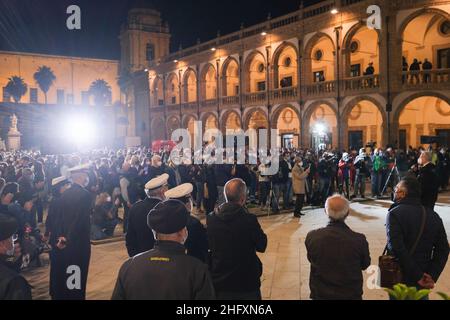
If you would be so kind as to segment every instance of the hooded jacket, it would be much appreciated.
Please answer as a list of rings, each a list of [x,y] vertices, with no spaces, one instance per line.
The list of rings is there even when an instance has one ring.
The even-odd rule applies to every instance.
[[[260,289],[260,279],[263,269],[262,264],[256,253],[259,252],[264,253],[267,246],[267,236],[263,231],[255,215],[250,214],[247,209],[239,205],[230,203],[226,203],[207,217],[207,232],[211,253],[211,273],[216,292],[254,292]]]

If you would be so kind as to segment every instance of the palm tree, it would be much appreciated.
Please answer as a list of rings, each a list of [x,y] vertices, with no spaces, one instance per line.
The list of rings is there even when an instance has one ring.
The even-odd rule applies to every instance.
[[[47,94],[50,88],[53,84],[56,79],[56,77],[50,67],[44,66],[40,66],[34,76],[34,78],[39,87],[44,94],[45,98],[45,104],[47,104]]]
[[[9,80],[5,88],[7,93],[11,96],[12,96],[15,102],[19,103],[21,99],[26,93],[28,89],[27,85],[21,77],[17,76],[12,76],[12,77],[7,80]]]
[[[111,96],[111,88],[110,86],[105,80],[101,79],[96,79],[91,85],[89,91],[90,94],[94,96],[94,101],[96,106],[105,106],[106,104],[109,100]]]

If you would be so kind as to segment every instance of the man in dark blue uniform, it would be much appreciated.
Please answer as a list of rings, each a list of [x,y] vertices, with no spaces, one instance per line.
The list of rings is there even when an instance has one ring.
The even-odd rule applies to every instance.
[[[132,206],[129,215],[129,220],[128,231],[126,237],[126,245],[129,256],[132,257],[147,251],[153,249],[155,241],[152,232],[149,232],[147,225],[147,216],[152,209],[164,199],[164,194],[167,190],[168,186],[167,186],[169,175],[167,174],[163,174],[151,180],[145,185],[145,189],[147,197],[145,200],[138,202]]]
[[[208,242],[207,237],[206,230],[203,224],[196,218],[192,216],[193,205],[193,201],[191,195],[193,191],[193,185],[189,183],[186,183],[170,190],[165,193],[166,199],[171,199],[178,200],[183,203],[184,203],[190,214],[187,225],[187,230],[189,235],[185,245],[188,255],[196,258],[205,263],[207,263],[208,251]]]
[[[15,218],[6,215],[0,214],[0,300],[31,300],[32,297],[31,292],[31,288],[28,283],[15,269],[15,265],[11,260],[14,256],[15,251],[14,246],[14,242],[18,236],[14,236],[17,232],[19,226]]]
[[[188,235],[186,226],[190,215],[184,204],[176,200],[169,200],[157,205],[148,216],[148,225],[155,233],[157,241],[154,249],[129,259],[121,268],[119,274],[112,297],[113,300],[209,300],[215,298],[214,290],[207,266],[198,260],[187,255],[184,245]]]
[[[52,226],[52,231],[58,240],[54,249],[52,266],[56,275],[54,279],[53,294],[52,298],[56,300],[84,300],[86,296],[86,289],[91,250],[90,237],[90,217],[94,203],[95,197],[86,188],[89,184],[89,165],[83,165],[70,169],[72,184],[71,188],[66,191],[62,195],[54,213],[58,218],[58,222]]]

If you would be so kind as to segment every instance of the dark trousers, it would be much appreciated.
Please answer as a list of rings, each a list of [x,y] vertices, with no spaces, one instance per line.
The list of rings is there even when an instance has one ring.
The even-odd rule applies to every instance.
[[[128,220],[130,208],[128,207],[126,203],[124,203],[124,209],[123,226],[123,233],[126,234],[128,230]]]
[[[270,182],[259,182],[259,201],[260,205],[264,205],[264,207],[267,203],[268,196],[270,188]]]
[[[296,196],[295,209],[294,214],[297,215],[301,214],[301,212],[303,208],[305,198],[305,194],[296,194]]]
[[[260,289],[256,291],[252,292],[216,292],[216,296],[217,300],[238,300],[243,301],[241,300],[248,301],[255,301],[262,300],[261,293]]]

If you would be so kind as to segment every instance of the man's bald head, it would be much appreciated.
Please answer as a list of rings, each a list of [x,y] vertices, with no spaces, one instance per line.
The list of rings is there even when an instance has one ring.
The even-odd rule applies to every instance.
[[[245,182],[241,179],[231,179],[233,180],[228,181],[226,185],[225,186],[225,190],[224,190],[226,201],[229,203],[239,204],[240,205],[244,205],[246,201],[247,188]]]
[[[330,219],[336,221],[344,221],[347,217],[349,215],[350,205],[349,201],[344,197],[340,195],[335,195],[333,196],[328,198],[325,205],[325,210]]]

